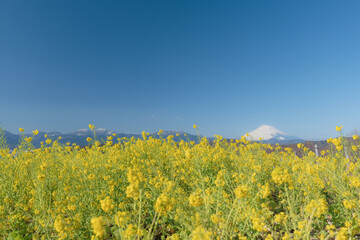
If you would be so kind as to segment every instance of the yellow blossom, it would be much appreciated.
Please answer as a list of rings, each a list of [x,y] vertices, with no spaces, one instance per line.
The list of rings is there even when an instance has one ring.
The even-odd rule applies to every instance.
[[[262,198],[264,198],[268,197],[271,193],[269,183],[266,183],[263,187],[262,185],[260,192],[262,196]]]
[[[165,194],[163,192],[157,199],[155,204],[155,208],[156,212],[160,213],[161,215],[165,215],[172,210],[173,206],[174,200],[169,197]]]
[[[129,219],[129,216],[130,214],[126,212],[117,212],[115,216],[115,223],[120,227],[124,227],[126,223]]]
[[[95,179],[95,174],[90,174],[89,173],[88,178],[91,180]]]
[[[280,213],[276,215],[275,216],[275,222],[280,224],[284,222],[289,217],[283,212]]]
[[[67,206],[68,210],[73,211],[77,209],[76,205],[72,204]]]
[[[210,218],[211,220],[214,224],[218,224],[221,220],[221,218],[216,214],[212,214]]]
[[[266,230],[264,222],[258,217],[253,217],[251,218],[252,224],[252,228],[257,231],[260,232],[265,232]]]
[[[101,238],[105,235],[105,231],[104,224],[105,224],[102,216],[98,217],[95,217],[91,219],[91,224],[93,231],[93,232],[97,237]]]
[[[240,199],[246,197],[249,190],[249,188],[247,186],[241,185],[237,187],[234,191],[236,198]]]
[[[340,126],[336,126],[336,131],[340,131],[339,132],[342,130],[343,126],[338,127]]]
[[[37,180],[44,181],[45,179],[45,175],[41,174],[40,175],[39,174],[37,178],[39,179]]]
[[[123,235],[125,239],[130,239],[137,233],[137,229],[136,226],[132,225],[134,224],[129,224],[125,231],[124,231]]]
[[[190,239],[195,240],[210,240],[211,238],[211,234],[212,236],[211,232],[205,230],[203,227],[200,226],[198,227],[193,231],[191,235],[193,237]]]
[[[114,202],[111,198],[110,200],[110,197],[106,197],[105,199],[100,201],[101,207],[104,210],[102,211],[108,212],[112,210],[113,208],[114,210],[115,205],[114,207]]]
[[[352,209],[356,207],[356,204],[353,202],[348,200],[344,200],[343,202],[343,206],[344,204],[345,208],[349,209]]]
[[[189,200],[190,205],[194,207],[202,206],[204,203],[204,201],[202,197],[195,193],[194,193],[190,195]]]
[[[325,199],[321,198],[322,199],[315,200],[311,200],[309,204],[306,206],[305,211],[309,214],[314,214],[312,215],[320,219],[320,216],[324,214],[327,210],[328,209],[327,204]]]

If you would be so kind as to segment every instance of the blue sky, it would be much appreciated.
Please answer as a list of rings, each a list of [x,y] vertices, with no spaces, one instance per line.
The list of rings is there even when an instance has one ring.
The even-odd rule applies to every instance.
[[[89,123],[118,132],[138,133],[143,130],[153,132],[163,128],[193,132],[192,125],[197,124],[202,135],[209,136],[218,134],[228,137],[238,137],[264,124],[272,125],[289,134],[309,139],[320,139],[336,135],[335,125],[344,125],[345,133],[360,128],[360,112],[358,108],[360,101],[360,1],[354,1],[204,1],[189,0],[173,1],[88,1],[53,1],[45,0],[25,1],[9,0],[0,2],[0,126],[14,133],[21,126],[28,132],[33,130],[69,132],[81,128],[86,128]]]

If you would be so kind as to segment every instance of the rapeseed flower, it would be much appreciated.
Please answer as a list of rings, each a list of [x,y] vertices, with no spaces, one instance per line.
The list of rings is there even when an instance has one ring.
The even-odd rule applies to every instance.
[[[306,206],[305,210],[309,215],[314,214],[312,215],[318,218],[320,218],[328,209],[328,207],[325,199],[323,198],[322,198],[315,200],[311,200],[310,203]]]
[[[106,234],[104,226],[105,223],[102,216],[99,217],[95,217],[91,219],[91,224],[93,231],[93,232],[97,237],[101,238]]]
[[[241,185],[237,187],[234,191],[235,195],[237,199],[241,199],[246,197],[248,193],[249,189],[247,186]]]
[[[203,199],[199,194],[195,193],[194,193],[190,195],[189,200],[189,204],[194,207],[202,206],[204,204],[204,200]]]
[[[345,208],[350,209],[352,209],[356,207],[356,205],[353,201],[345,200],[344,199],[343,204],[345,207]]]
[[[124,227],[127,222],[128,221],[130,220],[129,216],[130,214],[126,212],[117,212],[115,215],[115,220],[116,226],[117,224],[120,228]]]
[[[190,239],[195,240],[209,240],[211,239],[211,235],[212,235],[210,231],[206,231],[202,226],[197,227],[194,231],[193,231],[191,235],[193,237]]]
[[[130,239],[137,233],[137,229],[136,226],[132,225],[134,224],[129,224],[125,231],[124,231],[123,235],[125,239]]]
[[[155,205],[155,211],[162,215],[165,215],[172,210],[174,204],[174,200],[167,196],[168,195],[162,194],[157,198]]]
[[[340,131],[339,132],[342,130],[343,126],[338,127],[340,126],[336,126],[336,131]]]
[[[102,210],[106,212],[106,213],[112,210],[113,208],[114,210],[115,205],[114,207],[114,202],[111,198],[110,200],[110,197],[106,197],[105,199],[100,201],[101,206]]]

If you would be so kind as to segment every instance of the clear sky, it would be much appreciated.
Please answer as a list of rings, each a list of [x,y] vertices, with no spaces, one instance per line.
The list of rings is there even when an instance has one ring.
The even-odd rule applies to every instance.
[[[193,133],[192,124],[197,124],[202,135],[209,136],[219,134],[228,137],[238,137],[264,124],[272,125],[289,134],[309,139],[319,139],[336,135],[335,125],[344,125],[345,132],[360,128],[360,5],[360,1],[303,0],[299,1],[219,1],[176,0],[150,1],[91,1],[7,0],[0,3],[0,126],[15,134],[20,126],[28,132],[32,130],[68,132],[87,127],[89,123],[118,132],[139,133],[144,130],[150,132],[160,130],[181,130]]]

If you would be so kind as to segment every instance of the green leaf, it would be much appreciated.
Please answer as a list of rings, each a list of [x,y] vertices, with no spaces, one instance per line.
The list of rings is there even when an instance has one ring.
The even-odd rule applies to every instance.
[[[24,240],[18,233],[14,232],[12,234],[11,232],[8,236],[7,240]]]

